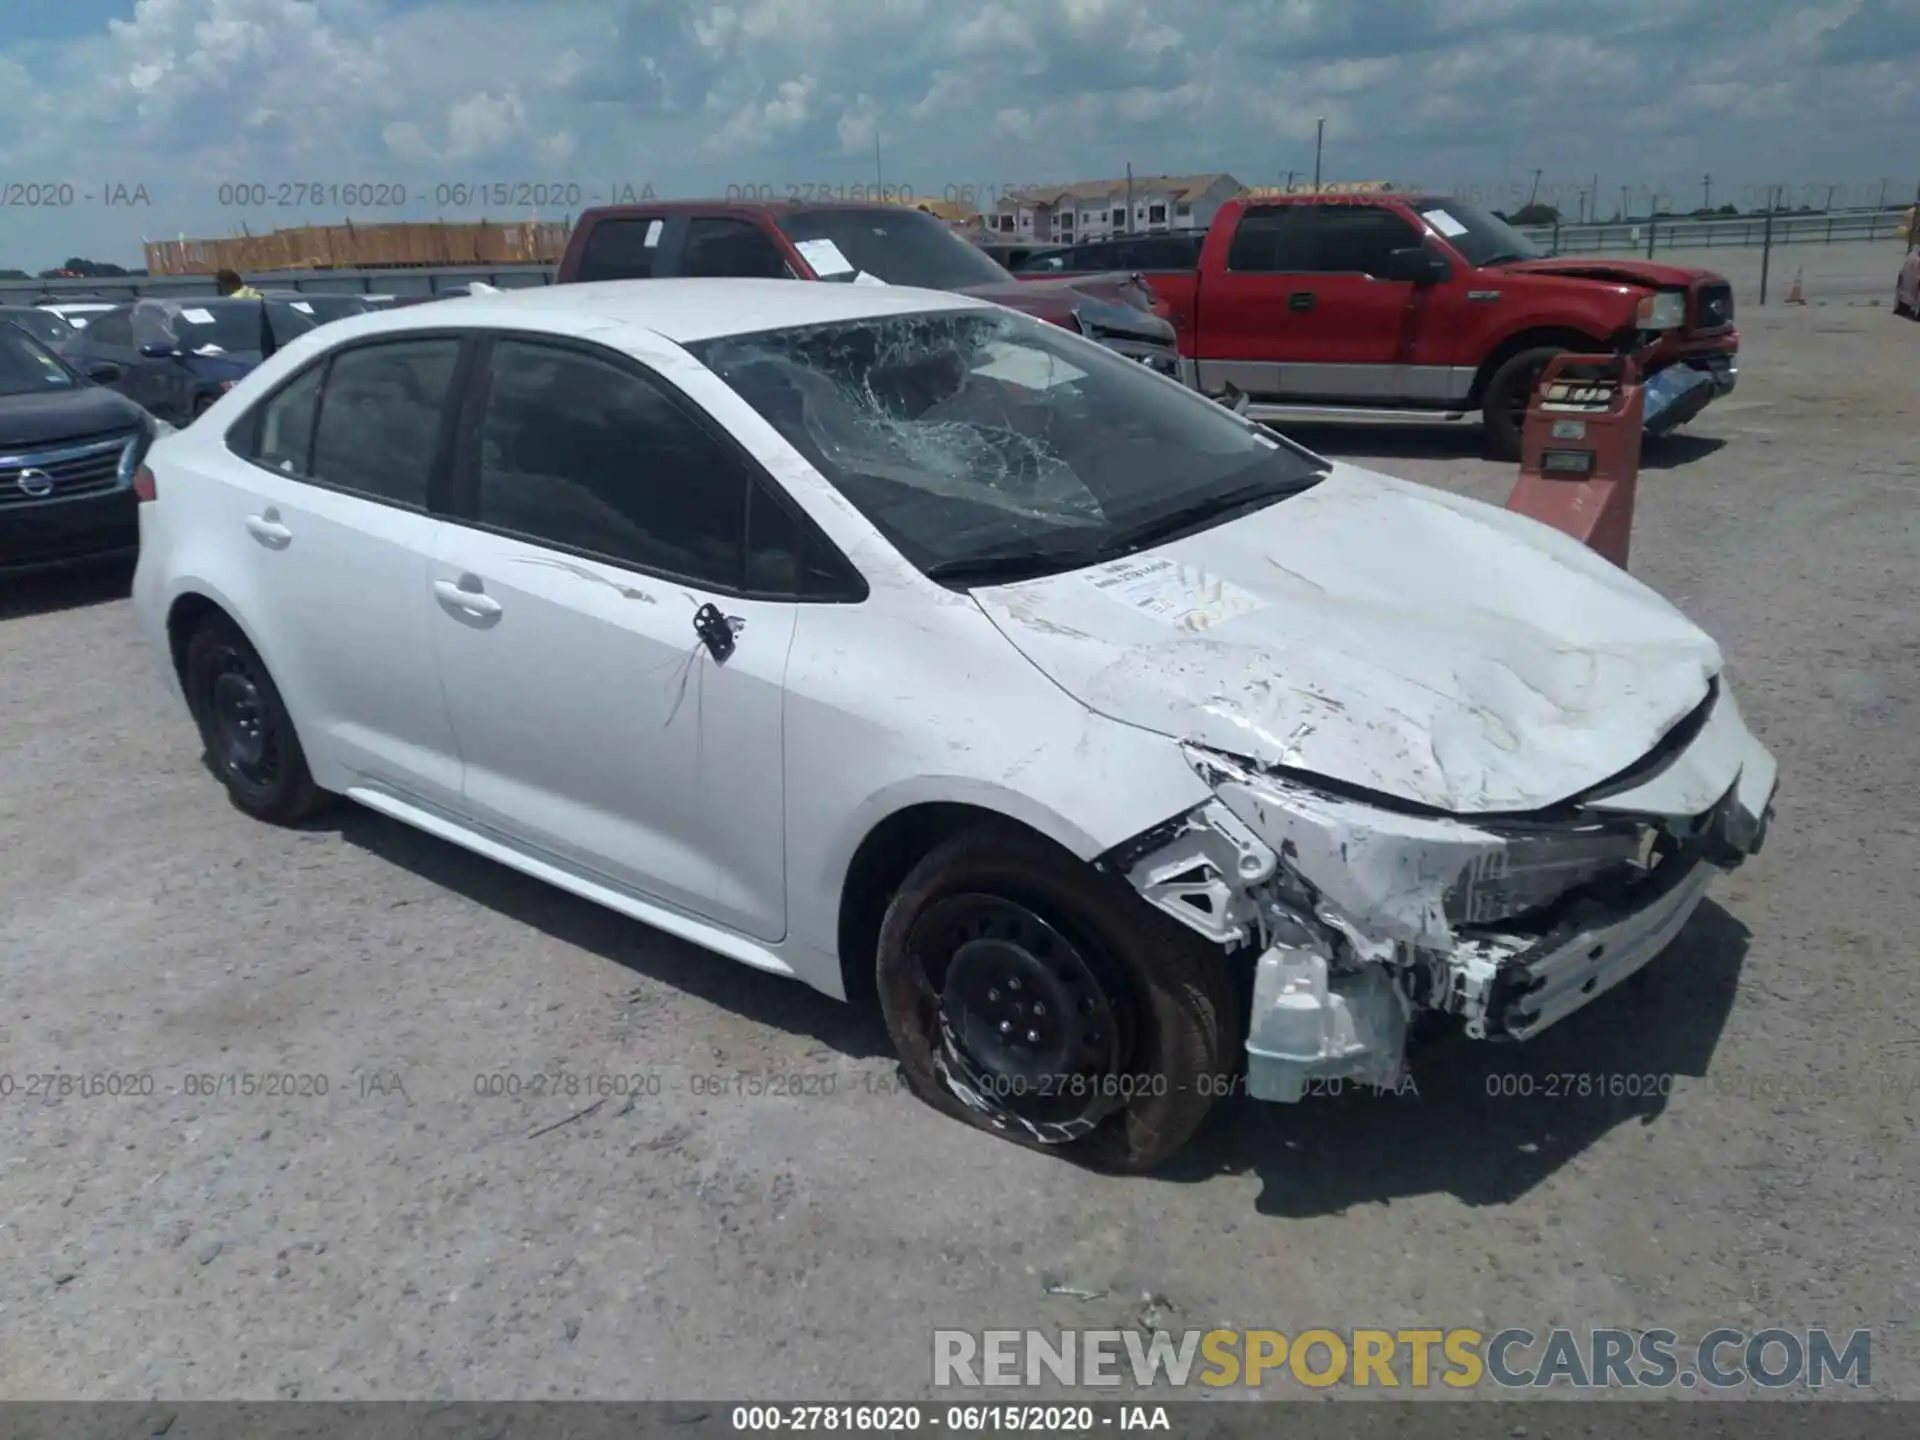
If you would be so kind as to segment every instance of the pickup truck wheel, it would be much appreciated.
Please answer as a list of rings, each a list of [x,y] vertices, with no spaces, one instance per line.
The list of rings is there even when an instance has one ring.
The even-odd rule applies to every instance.
[[[1505,362],[1490,379],[1483,397],[1483,422],[1492,458],[1507,461],[1520,460],[1525,417],[1538,379],[1548,362],[1565,351],[1560,347],[1544,346],[1521,351]]]
[[[1916,311],[1896,294],[1893,309],[1895,317],[1912,319],[1916,317]]]
[[[878,941],[877,978],[881,1008],[908,1082],[921,1098],[952,1118],[1102,1169],[1135,1173],[1157,1167],[1184,1146],[1216,1102],[1232,1090],[1238,1057],[1240,1003],[1224,953],[1143,903],[1132,888],[1023,831],[993,826],[965,832],[931,850],[912,870],[887,909]]]

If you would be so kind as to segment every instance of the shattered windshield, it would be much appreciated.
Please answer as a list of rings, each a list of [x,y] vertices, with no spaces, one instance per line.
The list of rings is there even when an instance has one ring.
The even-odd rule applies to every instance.
[[[997,262],[932,215],[903,206],[897,213],[877,208],[838,210],[802,210],[777,216],[777,222],[821,281],[852,282],[861,273],[888,284],[952,291],[1009,281],[1010,275]]]
[[[1303,489],[1324,474],[1325,463],[1122,357],[1025,316],[996,309],[969,309],[867,319],[710,340],[689,347],[857,506],[914,564],[937,576],[1039,574],[1078,568]]]

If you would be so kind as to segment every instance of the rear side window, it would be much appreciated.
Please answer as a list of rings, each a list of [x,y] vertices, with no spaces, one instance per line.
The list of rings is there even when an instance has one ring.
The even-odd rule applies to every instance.
[[[677,269],[679,276],[705,277],[787,278],[791,276],[782,252],[758,225],[738,219],[716,217],[692,219],[688,226]]]
[[[1312,208],[1305,206],[1288,205],[1249,209],[1242,214],[1229,249],[1228,269],[1239,272],[1297,272],[1312,269]]]
[[[502,340],[493,348],[488,395],[481,428],[475,518],[483,524],[639,568],[735,588],[741,584],[748,475],[741,462],[664,391],[633,372],[597,357],[532,341]]]
[[[310,473],[325,484],[410,508],[425,509],[430,480],[461,343],[450,337],[362,345],[335,353],[327,369],[314,436]]]
[[[600,220],[593,225],[586,238],[577,277],[579,281],[652,278],[665,217],[633,217]]]
[[[294,476],[309,476],[313,428],[325,367],[318,363],[302,373],[263,403],[256,418],[257,432],[248,457],[269,468]]]

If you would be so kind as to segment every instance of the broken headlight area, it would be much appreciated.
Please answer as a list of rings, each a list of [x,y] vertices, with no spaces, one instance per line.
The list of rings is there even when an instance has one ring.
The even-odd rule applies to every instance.
[[[1475,1038],[1521,1040],[1579,1008],[1646,964],[1678,934],[1714,873],[1756,847],[1758,833],[1732,791],[1707,815],[1676,821],[1571,812],[1564,817],[1472,820],[1392,809],[1330,793],[1231,755],[1188,744],[1186,756],[1215,798],[1111,851],[1101,863],[1126,876],[1146,900],[1205,937],[1252,961],[1254,1002],[1247,1041],[1249,1093],[1266,1100],[1297,1101],[1313,1082],[1338,1078],[1389,1087],[1400,1076],[1410,1022],[1420,1010],[1458,1017]]]

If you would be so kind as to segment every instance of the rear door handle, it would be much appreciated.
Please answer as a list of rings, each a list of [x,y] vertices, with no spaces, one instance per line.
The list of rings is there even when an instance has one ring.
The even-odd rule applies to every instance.
[[[443,602],[477,616],[498,616],[502,610],[500,603],[476,588],[469,588],[450,579],[440,579],[433,582],[434,592]]]
[[[1316,298],[1315,292],[1292,292],[1288,298],[1288,308],[1293,311],[1309,311],[1315,308]]]
[[[250,534],[262,543],[274,549],[284,548],[293,538],[291,530],[278,520],[278,511],[270,508],[262,514],[248,516],[245,523]]]

